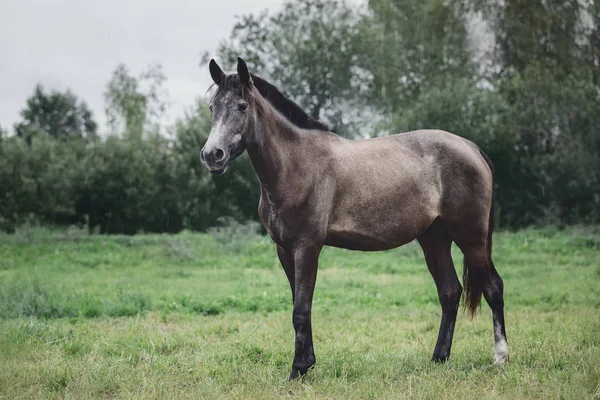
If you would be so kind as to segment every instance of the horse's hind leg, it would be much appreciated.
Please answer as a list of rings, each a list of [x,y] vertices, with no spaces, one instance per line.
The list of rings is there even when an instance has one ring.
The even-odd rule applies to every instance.
[[[437,341],[433,355],[433,360],[439,362],[445,361],[449,357],[451,349],[454,330],[462,289],[454,267],[450,252],[451,248],[452,240],[447,230],[444,226],[441,220],[437,219],[418,239],[424,253],[428,268],[435,281],[442,310],[442,316],[440,328]]]
[[[509,351],[507,343],[505,328],[504,311],[503,286],[503,281],[496,270],[490,256],[491,276],[491,283],[484,288],[484,296],[488,304],[492,310],[495,342],[494,351],[494,360],[495,364],[505,364],[509,359]]]
[[[492,310],[493,318],[495,344],[494,349],[494,359],[496,364],[503,364],[509,360],[509,351],[506,338],[504,315],[503,282],[495,268],[491,258],[491,250],[490,243],[486,240],[488,232],[479,228],[474,224],[470,225],[463,225],[461,230],[458,226],[451,226],[450,231],[453,239],[464,254],[465,269],[469,272],[467,280],[471,280],[470,286],[481,288],[475,292],[483,295]],[[473,313],[477,309],[471,307]]]

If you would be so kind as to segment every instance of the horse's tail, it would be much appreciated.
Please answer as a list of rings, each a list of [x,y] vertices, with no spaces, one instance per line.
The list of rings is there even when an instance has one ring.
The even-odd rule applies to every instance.
[[[488,229],[486,245],[486,255],[485,259],[476,261],[477,265],[472,265],[465,260],[463,275],[463,282],[465,289],[464,293],[465,299],[464,305],[468,308],[471,316],[474,316],[481,302],[483,291],[486,285],[489,285],[491,278],[492,260],[491,262],[492,244],[492,236],[494,229],[494,221],[495,209],[493,187],[493,183],[495,171],[494,166],[490,158],[480,148],[479,150],[481,155],[489,167],[492,175],[492,189],[491,204],[488,222]]]
[[[488,165],[490,169],[492,176],[492,186],[491,205],[490,209],[488,229],[487,244],[487,248],[488,254],[491,261],[492,247],[492,236],[494,229],[495,204],[494,199],[494,189],[493,187],[494,183],[495,169],[494,165],[488,155],[480,149],[480,153]]]

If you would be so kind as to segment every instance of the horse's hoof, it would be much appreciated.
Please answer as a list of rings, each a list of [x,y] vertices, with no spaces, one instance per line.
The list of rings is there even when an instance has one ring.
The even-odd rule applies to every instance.
[[[315,363],[314,359],[307,367],[303,368],[297,368],[293,367],[291,372],[289,376],[289,380],[292,381],[299,379],[306,375],[308,371],[314,367]]]
[[[297,380],[300,376],[298,371],[292,370],[290,374],[288,379],[289,381],[293,381]]]
[[[508,363],[509,359],[510,358],[508,353],[501,355],[495,354],[494,359],[494,365],[503,365],[507,363]]]
[[[289,381],[294,381],[302,378],[306,373],[306,371],[302,372],[301,370],[294,368],[293,368],[289,376]]]
[[[450,356],[435,356],[435,354],[432,358],[432,361],[436,363],[443,363],[447,361],[449,357]]]

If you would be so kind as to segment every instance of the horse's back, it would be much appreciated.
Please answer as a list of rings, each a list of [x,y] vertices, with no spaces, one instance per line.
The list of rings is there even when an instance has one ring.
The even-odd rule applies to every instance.
[[[376,183],[382,181],[389,185],[395,180],[405,183],[403,178],[417,179],[419,186],[434,183],[438,186],[470,183],[480,183],[484,186],[476,189],[491,190],[491,171],[478,146],[467,139],[442,130],[419,130],[387,136],[361,140],[347,141],[335,144],[334,155],[340,170],[353,173],[352,181],[364,173],[373,175],[370,181]]]

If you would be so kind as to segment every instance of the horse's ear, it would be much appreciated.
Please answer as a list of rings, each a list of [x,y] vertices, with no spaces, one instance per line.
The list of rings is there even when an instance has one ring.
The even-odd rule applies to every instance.
[[[225,75],[220,67],[214,60],[215,59],[211,59],[209,66],[210,73],[213,80],[217,85],[219,85]]]
[[[244,60],[239,57],[238,58],[237,71],[241,81],[242,82],[246,84],[252,84],[253,82],[248,69],[247,65]]]

